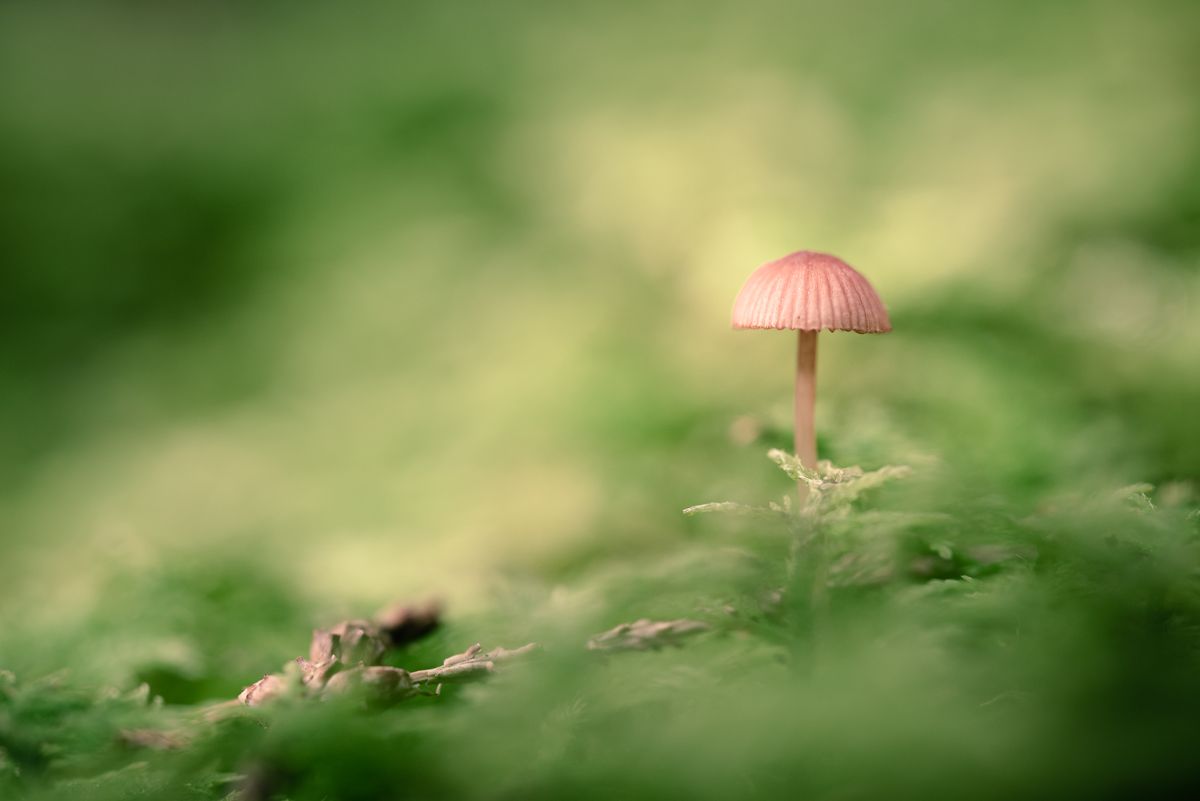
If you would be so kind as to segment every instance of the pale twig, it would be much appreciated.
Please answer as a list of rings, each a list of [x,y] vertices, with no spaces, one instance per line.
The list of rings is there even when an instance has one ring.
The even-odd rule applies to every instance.
[[[773,504],[769,507],[752,506],[735,502],[711,502],[691,506],[682,510],[683,515],[692,516],[699,514],[718,513],[727,513],[749,517],[759,517],[770,518],[788,514],[783,508]]]
[[[123,729],[118,732],[118,741],[128,747],[136,749],[145,749],[159,751],[175,750],[186,746],[189,741],[186,735],[182,733],[150,729]]]
[[[686,619],[667,621],[652,621],[648,619],[640,619],[629,623],[623,623],[590,639],[587,644],[588,650],[644,650],[657,649],[667,646],[677,646],[682,638],[709,630],[709,626],[703,622]]]
[[[416,695],[429,694],[427,687],[433,685],[438,693],[442,684],[466,682],[485,678],[496,671],[496,663],[528,654],[538,648],[534,642],[516,649],[498,648],[486,653],[477,642],[462,653],[449,657],[438,667],[410,672],[400,668],[384,666],[357,667],[337,673],[330,679],[321,692],[331,694],[338,694],[357,688],[365,689],[370,699],[381,703],[394,703]]]
[[[464,652],[447,658],[440,667],[416,671],[411,674],[415,684],[435,684],[468,681],[488,675],[494,671],[497,663],[516,657],[524,656],[537,649],[537,643],[530,643],[515,649],[498,648],[485,653],[480,644],[476,643]]]

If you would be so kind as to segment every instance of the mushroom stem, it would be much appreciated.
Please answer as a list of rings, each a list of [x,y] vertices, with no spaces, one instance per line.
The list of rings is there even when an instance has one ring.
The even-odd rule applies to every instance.
[[[816,371],[816,361],[817,331],[799,330],[798,335],[795,386],[795,416],[794,441],[795,453],[805,468],[815,470],[817,459],[814,418]]]

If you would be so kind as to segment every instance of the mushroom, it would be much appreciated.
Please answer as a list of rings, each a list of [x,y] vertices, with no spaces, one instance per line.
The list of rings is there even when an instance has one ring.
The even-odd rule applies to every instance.
[[[866,278],[843,261],[831,255],[809,251],[799,251],[762,265],[748,278],[737,296],[732,313],[732,326],[736,329],[793,329],[798,331],[795,385],[795,452],[805,469],[815,469],[817,459],[814,420],[817,334],[822,330],[864,333],[884,333],[891,330],[888,314],[882,302]]]

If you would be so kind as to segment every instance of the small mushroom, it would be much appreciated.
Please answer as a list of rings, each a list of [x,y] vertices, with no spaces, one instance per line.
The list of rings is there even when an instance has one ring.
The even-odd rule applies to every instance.
[[[817,460],[814,418],[817,334],[822,330],[864,333],[884,333],[892,330],[886,309],[867,279],[843,261],[831,255],[808,251],[800,251],[762,265],[748,278],[737,296],[732,313],[732,326],[736,329],[790,329],[799,331],[795,383],[795,453],[806,469],[815,469]]]

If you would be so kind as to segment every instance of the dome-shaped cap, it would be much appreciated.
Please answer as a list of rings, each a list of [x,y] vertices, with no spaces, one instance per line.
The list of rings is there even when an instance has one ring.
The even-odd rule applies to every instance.
[[[761,266],[749,277],[736,298],[732,316],[732,327],[740,329],[757,329],[842,330],[863,333],[882,333],[892,330],[884,305],[866,278],[841,260],[831,255],[808,251],[799,251]]]

